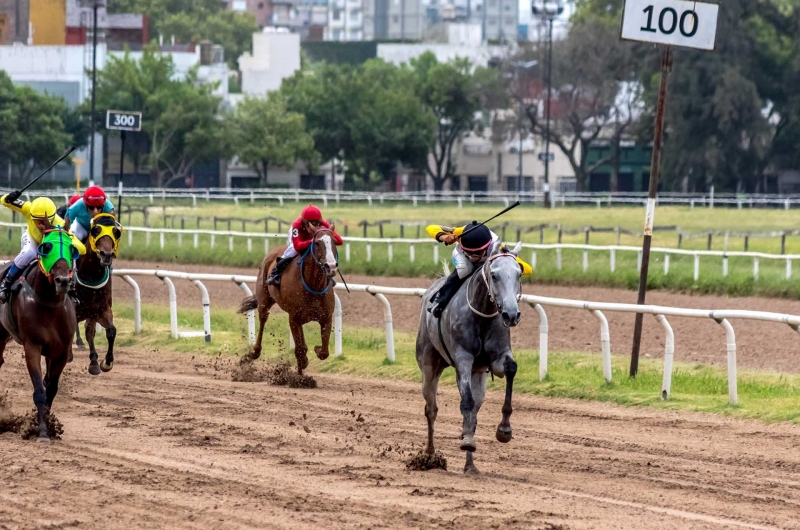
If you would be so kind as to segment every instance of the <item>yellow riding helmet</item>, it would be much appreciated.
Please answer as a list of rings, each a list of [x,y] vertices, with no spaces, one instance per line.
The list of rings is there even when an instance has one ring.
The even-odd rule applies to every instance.
[[[57,210],[56,206],[52,200],[46,197],[40,197],[31,202],[30,216],[35,219],[49,219],[52,221],[56,214]]]

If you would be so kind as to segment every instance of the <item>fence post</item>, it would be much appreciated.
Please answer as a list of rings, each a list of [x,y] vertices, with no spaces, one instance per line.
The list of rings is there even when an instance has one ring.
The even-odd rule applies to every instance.
[[[583,253],[583,271],[584,273],[588,272],[588,267],[589,263],[588,256],[588,250],[585,249]]]
[[[747,252],[749,248],[749,235],[745,235],[744,238],[744,251]]]
[[[723,276],[727,276],[728,274],[728,256],[724,254],[723,259],[723,267],[722,272]]]
[[[710,232],[708,233],[707,246],[707,250],[709,250],[709,252],[712,248],[712,233]]]
[[[536,270],[537,254],[535,250],[534,250],[532,250],[531,255],[531,264],[532,270]]]
[[[662,400],[668,400],[671,390],[671,381],[674,353],[674,333],[671,326],[664,315],[655,314],[654,316],[664,329],[666,334],[665,341],[664,368],[662,379]]]
[[[791,278],[792,272],[792,261],[789,257],[786,260],[786,269],[785,276],[787,280]]]
[[[200,290],[203,309],[204,338],[205,342],[211,342],[211,328],[210,305],[210,300],[207,289],[199,280],[192,280],[192,283]]]
[[[782,255],[786,253],[786,233],[784,232],[781,237],[781,253]]]
[[[638,250],[637,253],[637,271],[641,271],[642,261],[642,250]]]
[[[615,249],[611,249],[610,252],[610,270],[613,274],[615,271],[616,266],[615,261],[616,253]]]
[[[694,259],[694,281],[697,281],[699,277],[700,258],[700,254],[695,254]]]
[[[341,302],[338,295],[334,294],[335,305],[334,316],[334,339],[335,343],[334,348],[334,356],[342,356],[342,309]]]
[[[434,264],[438,264],[439,258],[439,245],[436,243],[434,243],[433,252],[433,260]]]
[[[548,320],[545,312],[541,305],[531,303],[530,305],[535,309],[540,319],[540,323],[539,364],[539,378],[541,382],[546,378],[548,362]]]
[[[669,271],[670,254],[666,253],[665,252],[664,259],[664,275],[667,275]]]
[[[128,274],[122,277],[134,290],[134,334],[139,335],[141,332],[141,293],[138,285]]]
[[[346,243],[345,246],[345,258],[348,263],[350,260],[350,243]]]
[[[562,249],[557,247],[556,252],[556,262],[557,270],[561,271],[562,267]]]
[[[250,345],[254,345],[256,336],[255,327],[255,310],[247,310],[248,334],[248,342]],[[238,285],[245,293],[247,297],[252,296],[252,292],[245,282],[239,282]]]
[[[148,230],[146,233],[146,246],[149,247],[151,234]]]
[[[678,234],[678,241],[677,248],[680,249],[682,248],[682,243],[683,235],[680,231]]]
[[[754,257],[753,267],[753,271],[754,279],[757,279],[759,275],[759,259],[756,255],[756,257]]]
[[[410,261],[412,264],[415,260],[415,248],[413,244],[409,245],[409,255]]]
[[[366,261],[369,262],[371,261],[371,245],[372,244],[368,243],[366,245]]]
[[[393,261],[393,247],[391,243],[388,243],[387,248],[388,261],[391,262]]]

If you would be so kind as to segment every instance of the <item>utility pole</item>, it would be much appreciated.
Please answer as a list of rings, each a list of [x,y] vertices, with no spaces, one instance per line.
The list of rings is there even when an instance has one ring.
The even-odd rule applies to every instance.
[[[98,12],[99,0],[95,0],[93,4],[93,18],[92,37],[93,41],[92,46],[92,80],[91,103],[91,111],[90,124],[91,128],[89,166],[89,186],[94,185],[95,181],[95,146],[96,124],[96,69],[98,22]]]

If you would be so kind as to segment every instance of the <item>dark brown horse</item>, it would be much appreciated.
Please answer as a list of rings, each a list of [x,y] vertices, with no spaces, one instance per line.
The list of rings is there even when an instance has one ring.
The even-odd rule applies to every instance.
[[[71,354],[72,341],[77,325],[74,303],[67,295],[69,289],[72,260],[78,253],[71,244],[66,231],[54,229],[62,239],[48,242],[50,234],[46,235],[43,243],[40,247],[40,264],[32,268],[21,278],[22,286],[19,292],[13,294],[7,303],[0,306],[0,367],[3,363],[3,354],[6,344],[13,338],[24,347],[26,363],[33,386],[33,398],[38,413],[39,433],[38,442],[49,442],[47,422],[51,406],[58,390],[59,380]],[[42,256],[56,252],[67,256],[59,258],[51,267],[49,273],[45,273],[41,264]],[[46,359],[46,375],[42,378],[41,357]]]
[[[259,316],[259,329],[255,345],[250,356],[254,360],[260,357],[264,327],[271,308],[275,304],[288,313],[290,329],[295,342],[295,353],[299,375],[308,366],[307,347],[304,337],[302,326],[311,321],[319,322],[321,330],[321,345],[315,346],[315,353],[319,359],[326,359],[329,355],[329,342],[332,326],[332,318],[335,304],[333,287],[334,283],[333,278],[337,270],[337,251],[332,234],[334,229],[333,225],[329,228],[318,228],[308,249],[295,259],[283,273],[280,288],[266,284],[266,280],[275,264],[276,258],[282,255],[286,247],[282,246],[266,256],[258,272],[255,295],[244,299],[238,312],[243,313],[257,308]]]
[[[112,278],[111,269],[113,261],[117,254],[118,245],[122,234],[122,229],[111,214],[100,214],[92,220],[87,243],[87,252],[77,263],[75,276],[77,297],[80,302],[76,308],[77,322],[85,321],[85,336],[90,349],[90,363],[88,371],[91,375],[98,375],[102,372],[112,371],[114,360],[113,353],[116,331],[113,321],[112,300]],[[104,360],[98,364],[98,355],[94,341],[98,322],[104,328],[108,344],[107,352]]]

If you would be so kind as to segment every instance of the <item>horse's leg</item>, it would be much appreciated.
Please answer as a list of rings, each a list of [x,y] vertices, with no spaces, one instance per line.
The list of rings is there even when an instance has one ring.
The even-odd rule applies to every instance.
[[[8,331],[0,325],[0,368],[4,363],[4,351],[7,344],[11,337]]]
[[[47,366],[46,387],[46,402],[47,412],[49,413],[54,399],[58,391],[59,380],[66,364],[67,355],[65,353],[54,360],[48,360]]]
[[[309,362],[308,360],[307,353],[308,349],[305,340],[302,325],[298,320],[290,317],[290,330],[295,342],[295,355],[297,363],[298,374],[302,375],[304,369],[307,368]]]
[[[480,373],[473,373],[471,380],[471,389],[474,402],[475,428],[477,427],[477,416],[485,398],[487,375],[485,371]],[[466,460],[464,470],[464,474],[477,474],[478,470],[473,461],[473,451],[466,451]]]
[[[461,398],[460,407],[463,419],[462,434],[460,449],[466,451],[476,451],[476,446],[474,436],[477,420],[475,409],[475,401],[473,397],[471,385],[472,372],[474,357],[468,352],[462,349],[458,349],[455,353],[454,357],[456,365],[456,372],[457,384]]]
[[[510,424],[510,417],[512,413],[512,392],[514,379],[517,371],[517,364],[514,360],[510,352],[504,356],[503,365],[503,370],[506,380],[506,390],[504,403],[502,409],[502,421],[498,426],[496,432],[496,438],[499,442],[508,443],[512,438],[512,428]]]
[[[116,335],[116,328],[113,322],[113,312],[110,306],[104,310],[102,317],[98,321],[105,329],[105,333],[108,344],[108,349],[105,359],[100,363],[100,367],[103,372],[110,372],[113,368],[114,360],[114,356],[113,352]]]
[[[332,316],[320,322],[321,334],[321,345],[314,348],[317,357],[321,360],[327,359],[329,355],[329,343],[332,327]]]
[[[431,345],[428,350],[423,355],[424,362],[420,367],[423,375],[422,388],[422,392],[426,403],[425,408],[425,412],[428,428],[428,438],[426,450],[426,454],[433,455],[435,451],[434,444],[434,425],[438,412],[437,395],[439,378],[446,365],[438,359],[438,353]]]
[[[91,375],[99,375],[101,371],[98,361],[98,354],[95,345],[94,340],[96,333],[96,320],[88,317],[85,322],[85,335],[90,351],[90,364],[88,370]]]
[[[264,304],[259,304],[258,309],[259,325],[259,329],[257,334],[256,341],[250,356],[251,359],[258,359],[262,350],[262,339],[265,325],[269,316],[270,310],[275,301],[267,295],[267,302]]]
[[[80,335],[79,328],[76,328],[76,344],[79,348],[80,349],[84,349],[84,343]]]
[[[49,438],[47,430],[47,401],[46,390],[43,381],[41,369],[41,346],[35,345],[28,342],[24,345],[26,363],[34,390],[33,395],[33,400],[38,412],[39,434],[38,441],[43,442],[49,442]]]

